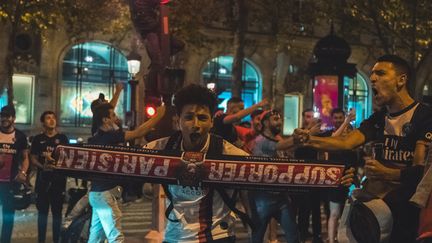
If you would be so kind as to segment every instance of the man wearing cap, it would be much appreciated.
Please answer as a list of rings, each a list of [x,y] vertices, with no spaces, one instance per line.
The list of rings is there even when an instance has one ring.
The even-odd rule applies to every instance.
[[[14,189],[20,185],[19,183],[25,183],[29,166],[28,147],[26,136],[20,131],[16,129],[14,125],[15,119],[15,111],[14,107],[9,105],[3,107],[0,112],[0,176],[0,201],[2,205],[2,226],[0,242],[3,243],[7,243],[11,241],[15,213],[14,202],[14,197],[13,193]]]
[[[371,157],[365,158],[365,168],[367,180],[363,188],[367,192],[382,199],[391,210],[394,224],[390,238],[390,242],[395,243],[415,242],[416,238],[419,219],[419,210],[409,203],[409,199],[413,195],[424,170],[424,163],[427,146],[432,140],[432,109],[415,101],[409,94],[407,86],[409,82],[413,82],[409,64],[403,59],[394,55],[384,55],[378,59],[372,70],[370,78],[374,102],[383,109],[373,114],[360,125],[359,129],[356,129],[344,137],[321,137],[309,136],[303,131],[299,130],[295,133],[303,135],[307,145],[324,150],[333,151],[352,149],[368,142],[373,142],[381,144],[382,149],[376,158]]]
[[[251,240],[252,243],[259,243],[264,242],[264,235],[267,229],[267,225],[271,218],[275,218],[281,225],[285,233],[285,238],[288,243],[299,242],[299,237],[297,228],[291,207],[290,198],[287,193],[278,192],[256,191],[250,191],[249,195],[252,211],[252,219],[257,225],[256,230],[252,231]],[[253,155],[268,157],[278,157],[277,150],[284,150],[294,146],[294,141],[293,137],[285,139],[281,139],[279,135],[281,131],[282,121],[280,113],[274,110],[266,110],[261,115],[261,121],[262,129],[261,134],[255,139],[255,147],[253,150]]]

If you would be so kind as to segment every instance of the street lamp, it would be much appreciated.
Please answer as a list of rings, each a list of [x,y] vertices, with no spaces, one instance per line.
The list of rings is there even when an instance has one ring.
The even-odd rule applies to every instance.
[[[131,107],[130,105],[131,113],[131,120],[130,129],[132,130],[135,128],[136,124],[137,111],[136,104],[137,104],[136,99],[136,88],[138,84],[138,79],[137,81],[135,77],[138,72],[139,72],[140,68],[141,60],[141,56],[135,51],[137,50],[132,50],[127,57],[128,71],[131,76],[129,83],[131,91]]]

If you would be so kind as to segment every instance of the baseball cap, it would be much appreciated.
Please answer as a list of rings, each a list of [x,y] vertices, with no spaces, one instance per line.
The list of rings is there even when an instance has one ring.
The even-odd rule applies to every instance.
[[[11,105],[7,105],[3,107],[2,106],[0,113],[1,116],[10,116],[14,117],[16,113],[15,110],[15,108]]]

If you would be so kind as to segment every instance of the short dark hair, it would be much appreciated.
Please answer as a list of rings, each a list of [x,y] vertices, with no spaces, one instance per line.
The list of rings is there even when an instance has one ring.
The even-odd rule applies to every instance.
[[[236,103],[241,103],[245,102],[240,98],[238,97],[233,97],[229,99],[227,103],[227,104]]]
[[[331,115],[332,116],[337,113],[343,113],[341,114],[345,115],[345,111],[341,108],[334,108],[333,110],[332,108]]]
[[[109,111],[114,109],[114,108],[111,104],[107,103],[103,103],[95,107],[95,111],[93,116],[93,120],[96,126],[96,127],[100,127],[103,123],[103,118],[109,118],[110,114],[110,112]]]
[[[313,109],[312,108],[308,108],[308,109],[303,110],[302,115],[303,116],[308,112],[313,112]]]
[[[382,56],[377,59],[377,62],[388,62],[392,63],[396,70],[398,74],[405,74],[407,77],[407,83],[411,81],[410,80],[412,77],[412,70],[408,62],[404,59],[396,55],[387,54]]]
[[[52,111],[48,110],[49,111],[45,111],[41,114],[40,118],[40,122],[43,123],[45,121],[45,117],[48,115],[54,115],[56,118],[56,114]]]
[[[173,102],[175,106],[177,114],[180,115],[184,106],[193,104],[200,105],[208,107],[212,117],[217,109],[217,98],[215,93],[209,89],[200,85],[195,84],[191,84],[184,87],[179,90],[174,96],[174,100]]]

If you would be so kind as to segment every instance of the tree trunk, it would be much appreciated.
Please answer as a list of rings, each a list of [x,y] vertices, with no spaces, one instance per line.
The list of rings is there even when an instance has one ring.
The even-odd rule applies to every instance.
[[[234,43],[234,58],[232,68],[232,87],[231,85],[232,93],[232,97],[241,97],[242,87],[243,66],[243,62],[245,55],[244,51],[245,45],[245,36],[247,29],[247,22],[248,10],[246,4],[246,0],[236,0],[235,8],[236,22],[235,20]]]
[[[273,93],[272,98],[273,98],[272,102],[275,106],[274,108],[278,109],[282,111],[283,109],[283,105],[285,92],[285,88],[284,84],[288,74],[290,61],[290,56],[289,56],[283,52],[279,52],[278,54],[277,52],[276,63],[276,72],[275,79],[273,83]]]
[[[6,58],[4,63],[5,63],[7,71],[7,81],[6,85],[8,98],[8,105],[13,105],[14,96],[13,93],[13,78],[14,70],[15,48],[15,40],[18,29],[20,25],[20,21],[22,9],[22,2],[20,1],[16,1],[15,6],[14,18],[9,20],[11,24],[10,26],[11,28],[9,34],[9,40]]]
[[[415,79],[410,80],[412,84],[413,83],[411,87],[415,87],[414,90],[413,94],[416,99],[420,99],[422,96],[423,89],[426,82],[432,78],[432,69],[430,68],[432,65],[432,47],[429,47],[429,49],[427,53],[426,53],[421,61],[417,66]]]
[[[4,86],[4,83],[2,88],[6,87],[7,91],[7,95],[8,99],[7,98],[8,105],[13,105],[14,96],[13,93],[13,84],[14,64],[14,58],[15,40],[16,32],[15,28],[12,28],[12,29],[9,36],[9,41],[8,45],[7,54],[5,57],[5,61],[7,74],[7,81],[5,85]]]

